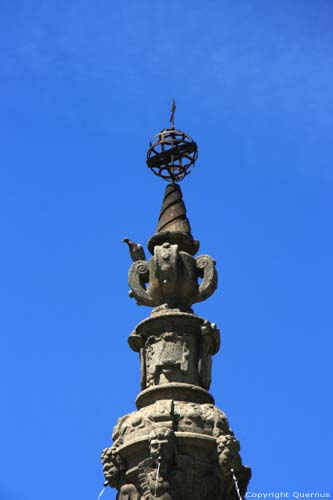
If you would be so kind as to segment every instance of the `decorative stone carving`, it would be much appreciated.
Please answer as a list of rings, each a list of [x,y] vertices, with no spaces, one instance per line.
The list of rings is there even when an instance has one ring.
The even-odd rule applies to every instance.
[[[140,487],[144,500],[149,500],[156,498],[163,500],[169,500],[173,498],[170,494],[173,487],[173,481],[175,460],[175,456],[177,452],[174,432],[170,429],[161,427],[152,431],[149,436],[149,449],[150,457],[146,459],[139,464],[139,479]]]
[[[217,275],[215,267],[215,261],[207,255],[202,255],[196,258],[184,251],[180,251],[178,245],[166,242],[159,246],[154,246],[154,256],[148,261],[139,260],[133,263],[129,271],[129,285],[131,289],[130,296],[135,298],[138,305],[143,305],[154,307],[164,304],[169,308],[175,308],[179,307],[189,311],[191,304],[207,299],[215,290],[217,286]],[[202,283],[198,284],[198,278],[202,278]]]
[[[189,313],[169,310],[160,312],[140,323],[130,337],[129,342],[133,349],[140,352],[143,391],[138,398],[138,410],[119,419],[113,434],[112,459],[104,460],[104,472],[108,483],[118,489],[119,498],[139,498],[143,500],[158,498],[162,500],[210,500],[214,499],[237,500],[231,470],[235,470],[241,491],[245,492],[250,476],[250,470],[242,465],[239,453],[239,443],[235,438],[224,413],[215,407],[208,392],[210,382],[211,358],[219,349],[220,339],[219,331],[215,324]],[[117,462],[116,456],[125,457]],[[131,463],[125,466],[127,459]]]
[[[139,261],[134,262],[130,268],[128,277],[129,283],[131,289],[129,293],[130,298],[135,298],[138,305],[144,305],[153,307],[154,305],[153,299],[150,293],[146,289],[146,284],[149,279],[149,262],[141,260],[137,260]]]
[[[207,320],[204,320],[201,326],[202,341],[208,346],[204,348],[209,354],[213,355],[217,353],[219,349],[220,345],[220,332],[215,323],[211,323]]]
[[[133,484],[129,483],[121,486],[120,490],[117,497],[117,500],[139,500],[142,498],[141,497],[138,490],[137,489]]]
[[[105,478],[107,482],[111,487],[119,489],[121,482],[121,477],[125,471],[126,467],[124,463],[121,459],[116,453],[114,447],[110,448],[105,448],[102,452],[101,460],[103,465],[103,470]]]
[[[162,400],[127,415],[119,419],[113,433],[114,449],[116,450],[125,443],[148,435],[155,429],[163,425],[163,428],[172,429],[179,432],[186,432],[204,434],[218,438],[227,436],[229,440],[234,437],[229,425],[226,415],[212,404],[203,404],[181,401],[175,401],[170,400]],[[231,451],[236,449],[238,441],[231,449],[232,441],[225,440],[219,441],[219,452],[224,452],[223,457],[227,457],[231,456]],[[223,458],[224,463],[227,458]]]
[[[180,500],[184,499],[210,500],[215,498],[234,499],[234,486],[231,469],[236,473],[241,490],[245,492],[250,476],[250,470],[242,465],[239,453],[239,443],[230,428],[226,415],[212,404],[201,404],[182,401],[164,400],[145,407],[119,419],[113,433],[114,447],[105,450],[102,457],[105,477],[110,485],[117,488],[121,499],[131,492],[129,498],[137,498],[148,500],[155,498]],[[132,456],[132,464],[129,468],[122,456]],[[145,455],[143,459],[139,460],[143,450]],[[189,455],[190,449],[194,449],[193,456]],[[133,461],[133,457],[139,457]]]
[[[118,490],[117,500],[140,500],[140,495],[134,484],[127,482],[126,473],[126,465],[117,452],[114,446],[111,448],[107,448],[103,450],[102,455],[103,472],[107,483],[112,487]]]
[[[213,294],[217,287],[217,273],[215,267],[215,260],[207,255],[202,255],[196,258],[196,262],[197,276],[203,279],[199,287],[197,294],[192,303],[199,302],[207,299]]]
[[[231,431],[230,434],[220,435],[217,439],[217,443],[218,461],[221,474],[222,493],[220,497],[224,500],[234,499],[238,500],[238,495],[235,486],[233,475],[235,475],[241,496],[245,495],[248,483],[251,477],[251,469],[242,465],[240,454],[239,456],[240,446],[239,442]]]
[[[176,381],[183,381],[187,379],[186,375],[189,369],[190,344],[194,340],[186,336],[180,336],[173,332],[166,332],[158,337],[152,336],[148,338],[145,349],[146,355],[146,386],[156,385]]]
[[[217,436],[231,432],[226,415],[211,404],[200,404],[180,402],[174,402],[174,412],[176,423],[176,427],[178,431],[205,434],[217,437]]]
[[[236,477],[240,493],[244,496],[251,474],[250,469],[243,466],[239,453],[240,445],[229,426],[226,415],[214,406],[214,399],[208,391],[211,383],[212,356],[218,352],[220,345],[220,333],[216,325],[194,314],[191,308],[192,304],[205,300],[214,292],[217,286],[217,274],[214,260],[206,254],[195,257],[200,242],[194,240],[179,186],[174,183],[167,186],[156,231],[147,244],[152,257],[147,261],[141,245],[126,239],[133,262],[129,271],[130,296],[139,304],[154,308],[150,316],[138,324],[128,339],[130,347],[140,355],[141,373],[141,391],[136,400],[137,410],[120,418],[113,430],[113,446],[104,450],[102,454],[103,470],[107,484],[117,489],[117,500],[238,500],[234,479]],[[166,135],[162,133],[163,147],[159,154],[151,145],[154,165],[160,173],[165,172],[162,162],[168,160],[166,177],[178,182],[186,172],[185,166],[173,161],[178,145],[165,140]],[[178,149],[176,158],[186,159],[186,151]],[[173,137],[173,132],[167,134],[168,138]]]
[[[220,334],[216,325],[195,315],[183,312],[170,312],[161,311],[160,314],[156,314],[139,324],[135,331],[129,336],[129,344],[136,351],[140,351],[141,367],[141,389],[172,382],[180,382],[194,384],[209,390],[211,379],[211,356],[218,351],[220,343]],[[172,331],[167,331],[168,327],[172,327]]]
[[[143,436],[147,436],[153,429],[162,424],[164,428],[168,428],[172,429],[174,426],[174,404],[173,400],[165,400],[163,401],[159,401],[154,404],[131,413],[119,419],[114,429],[113,434],[114,447],[117,449],[125,443]]]
[[[224,475],[230,474],[231,469],[238,471],[241,466],[241,459],[239,455],[240,447],[239,442],[233,434],[228,434],[224,435],[220,435],[217,439],[217,447],[219,459],[219,465]]]
[[[149,445],[150,455],[153,460],[159,462],[164,462],[169,465],[172,465],[176,451],[176,447],[175,436],[174,431],[168,428],[164,427],[159,427],[151,432],[149,436]]]
[[[201,331],[202,335],[201,340],[201,347],[199,359],[198,364],[198,371],[201,378],[201,384],[205,389],[209,390],[211,382],[211,376],[212,362],[211,355],[216,354],[217,350],[219,349],[220,341],[219,331],[214,323],[210,323],[209,321],[205,320],[201,326]]]

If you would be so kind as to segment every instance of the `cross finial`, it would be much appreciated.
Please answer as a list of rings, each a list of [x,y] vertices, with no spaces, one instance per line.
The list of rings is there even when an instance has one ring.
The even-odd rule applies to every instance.
[[[171,127],[173,130],[174,126],[174,116],[176,108],[175,100],[173,97],[172,101],[171,114],[170,119]]]

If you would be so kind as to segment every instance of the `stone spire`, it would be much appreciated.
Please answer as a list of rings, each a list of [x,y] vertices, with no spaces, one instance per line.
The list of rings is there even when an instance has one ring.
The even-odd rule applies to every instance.
[[[190,223],[187,217],[185,205],[182,196],[182,192],[179,184],[167,184],[156,231],[156,232],[148,242],[148,248],[153,255],[155,245],[160,245],[166,242],[178,244],[179,250],[185,251],[192,255],[194,255],[198,250],[199,246],[199,242],[193,239]]]
[[[193,168],[197,155],[197,145],[188,135],[174,128],[175,105],[172,106],[172,128],[163,130],[149,147],[147,163],[154,173],[171,182],[167,186],[156,231],[147,244],[152,257],[146,261],[141,246],[127,240],[134,261],[129,270],[130,295],[138,304],[153,307],[150,316],[137,325],[128,340],[130,347],[139,354],[141,370],[141,390],[136,401],[137,410],[119,419],[113,431],[113,445],[102,452],[102,461],[106,484],[118,490],[117,500],[239,500],[245,493],[252,471],[243,465],[239,453],[240,445],[229,426],[226,415],[214,405],[214,399],[210,392],[212,356],[218,352],[220,345],[220,332],[216,325],[193,313],[192,305],[209,297],[217,288],[217,274],[214,260],[206,254],[194,258],[200,243],[193,239],[180,188],[178,184]]]

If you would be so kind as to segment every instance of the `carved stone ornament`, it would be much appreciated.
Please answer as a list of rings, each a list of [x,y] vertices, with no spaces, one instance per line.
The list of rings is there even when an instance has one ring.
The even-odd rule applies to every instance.
[[[239,500],[239,494],[244,496],[252,471],[243,465],[239,452],[240,446],[229,425],[226,415],[214,405],[214,398],[210,393],[212,358],[220,349],[220,332],[216,325],[193,313],[191,306],[210,297],[217,287],[217,274],[214,260],[206,254],[195,257],[200,243],[193,238],[181,190],[177,182],[187,175],[198,153],[194,141],[184,141],[174,128],[175,103],[172,109],[172,127],[159,135],[159,140],[150,145],[147,164],[157,174],[172,181],[166,188],[155,234],[149,239],[148,248],[153,257],[147,259],[142,245],[125,237],[133,263],[129,270],[130,295],[138,304],[154,308],[149,317],[140,322],[128,338],[129,345],[140,356],[141,390],[136,400],[137,410],[119,418],[112,435],[113,445],[102,452],[102,463],[106,483],[117,490],[117,500]]]
[[[174,381],[182,381],[186,380],[186,376],[189,368],[189,357],[192,350],[190,350],[190,339],[172,332],[166,332],[158,337],[151,336],[147,341],[146,346],[146,382],[145,386],[157,385]]]
[[[234,493],[231,469],[237,474],[242,491],[245,491],[250,477],[250,470],[242,465],[239,453],[239,443],[230,428],[226,415],[211,404],[197,404],[189,402],[168,400],[160,401],[119,419],[113,434],[114,446],[103,451],[102,459],[105,478],[111,486],[118,489],[120,498],[125,498],[125,492],[131,492],[134,498],[146,499],[160,498],[161,500],[195,498],[199,500],[210,500],[216,498],[234,498]]]
[[[159,246],[154,246],[154,256],[148,261],[139,260],[133,263],[129,271],[129,285],[131,289],[130,296],[135,298],[138,305],[143,305],[154,307],[164,304],[171,308],[178,307],[188,310],[192,304],[205,300],[214,292],[217,286],[217,275],[215,267],[215,261],[207,255],[202,255],[196,258],[183,251],[179,251],[178,245],[166,242]],[[201,284],[197,281],[202,278]]]
[[[134,332],[129,336],[129,345],[136,351],[140,351],[141,365],[141,385],[142,389],[153,386],[174,382],[188,383],[200,386],[208,390],[210,386],[211,378],[212,355],[216,354],[220,345],[220,336],[219,331],[215,324],[203,319],[196,315],[178,311],[170,310],[168,314],[163,311],[152,316],[138,325]]]

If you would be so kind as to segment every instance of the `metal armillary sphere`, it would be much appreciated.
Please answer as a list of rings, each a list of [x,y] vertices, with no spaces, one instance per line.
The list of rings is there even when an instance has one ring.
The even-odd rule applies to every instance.
[[[197,159],[198,155],[198,149],[194,140],[185,133],[179,130],[175,129],[174,124],[175,101],[173,99],[170,122],[172,127],[163,130],[152,138],[147,154],[147,164],[154,174],[172,183],[178,182],[185,178],[192,170]]]

